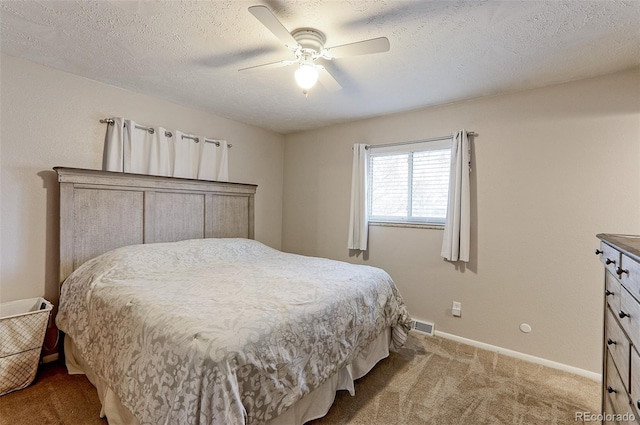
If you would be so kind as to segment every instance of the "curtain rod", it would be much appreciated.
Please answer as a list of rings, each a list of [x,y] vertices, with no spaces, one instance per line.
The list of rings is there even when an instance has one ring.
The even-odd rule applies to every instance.
[[[403,145],[413,144],[420,143],[437,141],[451,139],[451,135],[447,136],[444,136],[425,139],[410,141],[391,143],[382,144],[374,145],[367,145],[364,149],[371,149]],[[467,133],[467,137],[476,137],[478,134],[472,131]]]
[[[149,134],[154,134],[155,130],[151,127],[147,127],[136,125],[135,124],[135,128],[149,132]],[[100,119],[100,123],[105,123],[109,125],[114,125],[115,121],[111,117],[106,119]],[[200,139],[197,137],[182,135],[181,138],[184,139],[189,139],[199,143]],[[219,147],[221,142],[213,140],[209,140],[205,138],[204,141],[206,143],[210,143],[214,144]],[[173,137],[173,133],[169,131],[165,131],[165,137]],[[230,148],[234,145],[230,144],[226,144]]]

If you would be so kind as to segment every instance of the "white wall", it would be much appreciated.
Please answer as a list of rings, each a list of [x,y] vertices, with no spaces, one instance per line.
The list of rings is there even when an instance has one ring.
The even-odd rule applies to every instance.
[[[58,193],[56,176],[51,168],[55,166],[100,169],[106,127],[98,120],[112,116],[123,116],[147,125],[160,125],[229,141],[233,146],[230,151],[229,168],[231,181],[259,184],[255,200],[256,216],[255,236],[257,240],[276,248],[281,248],[281,233],[284,137],[279,134],[236,122],[205,112],[124,90],[2,54],[0,66],[1,106],[0,137],[1,142],[0,177],[1,181],[0,216],[1,247],[0,276],[0,302],[43,295],[55,303],[58,299]]]
[[[603,270],[593,250],[598,246],[597,232],[640,234],[640,71],[622,73],[513,94],[469,101],[295,134],[286,136],[283,223],[283,250],[378,266],[387,270],[395,280],[414,318],[435,322],[437,330],[600,373],[603,289]],[[369,252],[363,257],[350,257],[347,245],[352,147],[354,143],[381,144],[445,135],[462,128],[479,133],[474,144],[472,223],[472,260],[465,269],[440,259],[442,230],[381,227],[370,227]],[[462,301],[462,318],[451,317],[451,301]],[[520,333],[518,326],[524,321],[534,328],[531,334]]]

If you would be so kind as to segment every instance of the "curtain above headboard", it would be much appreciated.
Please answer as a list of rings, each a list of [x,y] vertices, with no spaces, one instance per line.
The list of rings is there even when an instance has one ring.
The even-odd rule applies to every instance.
[[[228,152],[229,146],[225,140],[211,140],[201,136],[187,134],[178,130],[170,131],[162,127],[150,127],[142,126],[131,120],[118,117],[110,120],[107,126],[103,159],[103,170],[129,173],[219,181],[228,181]]]

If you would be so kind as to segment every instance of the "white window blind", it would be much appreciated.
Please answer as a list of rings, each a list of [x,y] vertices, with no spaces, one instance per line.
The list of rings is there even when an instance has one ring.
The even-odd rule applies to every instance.
[[[370,159],[369,174],[369,221],[377,222],[443,224],[446,218],[448,191],[451,149],[449,141],[411,144],[411,148],[404,146],[386,148],[380,152],[372,151]]]

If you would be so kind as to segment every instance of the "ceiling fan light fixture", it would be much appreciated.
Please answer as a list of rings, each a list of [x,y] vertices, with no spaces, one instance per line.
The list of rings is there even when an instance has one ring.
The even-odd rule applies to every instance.
[[[318,71],[315,66],[311,63],[302,63],[298,69],[295,73],[295,79],[297,83],[302,89],[307,90],[313,87],[316,83],[318,79]]]

